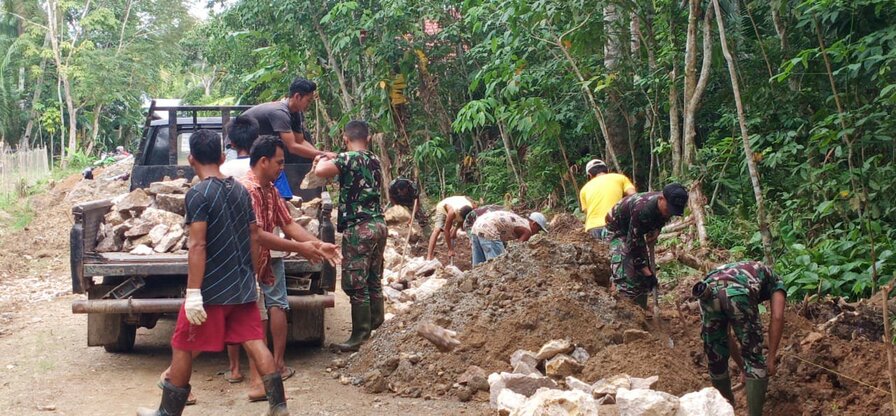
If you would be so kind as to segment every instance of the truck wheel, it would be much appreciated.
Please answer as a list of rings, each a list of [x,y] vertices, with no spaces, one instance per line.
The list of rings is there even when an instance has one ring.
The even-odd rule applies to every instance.
[[[121,353],[130,352],[133,348],[135,342],[137,326],[132,324],[128,324],[122,320],[120,322],[120,328],[118,336],[115,342],[104,344],[104,348],[107,352],[114,353]]]

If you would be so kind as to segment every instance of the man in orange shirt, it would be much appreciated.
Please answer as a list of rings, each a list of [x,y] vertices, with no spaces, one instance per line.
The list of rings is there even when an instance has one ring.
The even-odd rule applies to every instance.
[[[606,164],[601,159],[593,159],[585,166],[590,180],[582,188],[580,192],[580,199],[582,208],[586,215],[585,230],[596,240],[608,241],[610,236],[606,229],[606,222],[605,217],[615,204],[625,197],[636,193],[636,188],[626,176],[618,173],[610,173]]]

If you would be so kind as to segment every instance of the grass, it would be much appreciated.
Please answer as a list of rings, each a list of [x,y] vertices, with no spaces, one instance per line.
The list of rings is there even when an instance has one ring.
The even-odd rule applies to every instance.
[[[70,166],[65,169],[57,168],[52,171],[50,175],[38,181],[33,186],[17,186],[16,191],[0,193],[0,230],[5,229],[13,231],[20,231],[29,226],[35,217],[35,212],[31,205],[31,198],[35,195],[41,194],[47,190],[51,181],[57,182],[73,174],[80,172],[83,166]]]

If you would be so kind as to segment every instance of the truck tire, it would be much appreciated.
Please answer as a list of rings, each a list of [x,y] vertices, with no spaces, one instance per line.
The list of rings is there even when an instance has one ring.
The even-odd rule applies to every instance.
[[[320,309],[304,310],[290,310],[290,319],[289,332],[287,340],[317,347],[323,346],[325,342],[325,308]]]
[[[120,327],[117,339],[111,343],[104,344],[105,351],[111,353],[124,353],[132,351],[135,343],[137,325],[127,323],[122,319],[120,322]]]

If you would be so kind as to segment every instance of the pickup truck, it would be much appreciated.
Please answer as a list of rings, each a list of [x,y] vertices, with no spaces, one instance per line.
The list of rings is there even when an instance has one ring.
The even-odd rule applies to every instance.
[[[73,294],[86,294],[86,299],[76,299],[71,306],[74,314],[87,314],[87,345],[102,346],[109,352],[128,352],[134,348],[137,327],[153,329],[162,315],[175,315],[183,303],[186,284],[187,254],[165,253],[146,255],[135,255],[120,252],[100,253],[96,251],[97,236],[106,214],[113,206],[111,200],[105,199],[76,205],[72,209],[74,221],[70,234],[70,262]],[[167,178],[192,180],[195,174],[187,161],[190,134],[198,129],[209,129],[221,132],[224,143],[228,143],[226,127],[229,119],[250,106],[225,106],[221,107],[191,106],[156,107],[154,101],[150,107],[130,177],[130,189],[148,188],[150,184]],[[285,263],[290,308],[288,341],[323,345],[325,332],[324,321],[325,309],[334,307],[335,269],[328,264],[312,264],[301,258],[287,256]],[[328,193],[323,188],[299,189],[299,185],[311,166],[310,161],[298,160],[305,163],[287,163],[284,169],[294,194],[306,201],[321,197],[318,234],[323,241],[334,243],[335,230],[331,220],[333,205]],[[167,119],[154,119],[153,114],[166,112]]]

